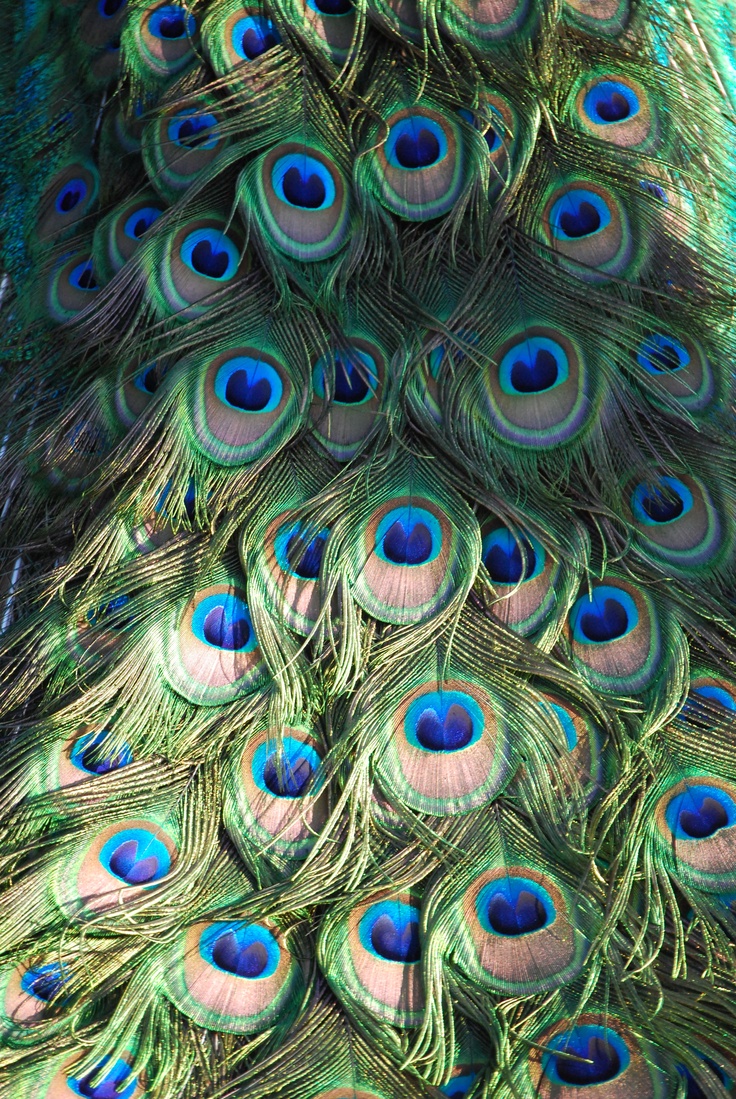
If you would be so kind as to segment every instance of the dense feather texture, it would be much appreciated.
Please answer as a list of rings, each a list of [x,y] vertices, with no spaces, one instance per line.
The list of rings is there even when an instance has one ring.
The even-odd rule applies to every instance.
[[[577,1099],[719,1099],[736,1086],[736,914],[736,456],[733,427],[736,21],[727,3],[598,0],[0,0],[2,386],[0,630],[0,1097],[256,1099]]]

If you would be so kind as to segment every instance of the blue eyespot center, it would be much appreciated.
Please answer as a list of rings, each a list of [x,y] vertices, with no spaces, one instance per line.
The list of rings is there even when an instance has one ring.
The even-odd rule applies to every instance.
[[[246,411],[262,411],[269,403],[272,393],[272,388],[268,378],[264,377],[252,379],[246,370],[236,370],[230,376],[226,384],[225,395],[228,402],[233,406]]]
[[[181,246],[181,258],[195,273],[213,280],[223,280],[231,278],[235,275],[239,260],[238,251],[233,242],[221,231],[213,229],[198,229],[188,234]]]
[[[130,885],[139,885],[151,883],[163,877],[170,869],[171,857],[165,844],[154,833],[142,828],[124,829],[109,839],[102,848],[99,858],[102,864],[111,874]]]
[[[410,525],[397,518],[383,537],[383,550],[388,560],[396,564],[404,564],[415,565],[424,563],[429,559],[432,548],[431,532],[425,524],[420,521]]]
[[[282,400],[284,389],[283,382],[276,369],[267,361],[244,355],[227,360],[219,369],[214,382],[215,395],[225,404],[242,412],[251,413],[272,413],[277,409]]]
[[[426,128],[419,128],[414,132],[403,133],[398,139],[396,145],[396,156],[401,166],[408,169],[425,168],[435,163],[440,158],[440,146],[436,135]]]
[[[402,508],[393,509],[385,515],[379,524],[376,533],[376,551],[387,563],[403,566],[417,566],[425,564],[434,559],[440,551],[442,536],[441,527],[435,516],[425,508],[410,505]]]
[[[110,735],[106,729],[96,733],[89,733],[80,737],[75,741],[70,754],[70,759],[73,765],[89,774],[96,775],[102,775],[126,766],[133,762],[133,755],[127,744],[119,745],[105,752],[105,745]]]
[[[555,906],[547,890],[533,880],[516,875],[490,881],[480,890],[476,899],[476,911],[482,927],[489,933],[509,937],[514,937],[532,933],[550,925],[556,918]]]
[[[637,485],[632,495],[632,510],[636,519],[648,525],[659,525],[673,522],[691,510],[693,505],[693,495],[684,483],[673,477],[663,476],[656,485],[644,483]]]
[[[718,787],[694,782],[670,800],[665,809],[665,818],[670,829],[677,838],[687,840],[697,840],[710,838],[723,828],[729,828],[736,824],[736,804],[729,794]]]
[[[66,182],[57,195],[56,200],[56,209],[61,214],[69,213],[77,207],[86,197],[88,192],[88,188],[85,180],[81,178],[75,178]]]
[[[448,1099],[465,1099],[472,1085],[477,1077],[477,1073],[473,1072],[468,1072],[454,1078],[445,1085],[439,1088],[440,1093]]]
[[[266,787],[277,797],[295,798],[301,796],[310,782],[313,771],[310,759],[305,755],[296,755],[285,752],[274,751],[266,760],[264,767],[264,780]]]
[[[275,936],[264,926],[255,924],[217,922],[209,926],[200,937],[200,954],[208,962],[223,971],[234,976],[251,980],[270,977],[277,971],[281,952]]]
[[[343,16],[352,12],[354,8],[351,0],[314,0],[314,6],[316,10],[325,15],[330,16]]]
[[[372,392],[366,378],[353,362],[336,356],[335,361],[335,379],[334,398],[336,402],[346,404],[356,404],[362,402]]]
[[[281,36],[271,20],[263,16],[251,15],[238,20],[232,30],[232,44],[235,51],[243,60],[255,60],[263,54],[281,43]]]
[[[285,173],[282,180],[282,185],[285,196],[292,205],[312,209],[318,209],[323,205],[326,193],[325,186],[318,174],[314,173],[303,175],[296,166],[292,166]]]
[[[128,238],[138,240],[144,235],[155,221],[161,216],[162,212],[159,208],[153,207],[144,207],[134,211],[129,215],[125,222],[123,231]]]
[[[635,92],[627,85],[617,81],[600,80],[584,96],[583,109],[590,120],[599,125],[608,125],[621,122],[636,115],[640,109],[639,101]]]
[[[334,378],[332,397],[336,404],[355,405],[367,402],[376,395],[379,380],[377,366],[372,356],[356,347],[351,347],[342,352],[333,352],[321,357],[315,365],[313,372],[313,381],[315,393],[321,400],[326,398],[326,379]]]
[[[69,977],[64,971],[60,963],[56,962],[48,964],[30,968],[21,975],[21,989],[35,998],[47,1003],[55,998],[60,992]]]
[[[390,164],[405,170],[424,170],[441,161],[447,153],[448,147],[447,138],[441,126],[433,119],[420,114],[405,117],[392,125],[385,145],[385,154]]]
[[[208,643],[214,647],[231,651],[244,649],[247,645],[251,635],[251,628],[245,605],[239,600],[231,599],[210,609],[204,618],[203,629],[204,637]]]
[[[483,562],[492,580],[498,584],[516,584],[530,579],[541,573],[543,566],[539,561],[540,555],[530,538],[524,535],[515,536],[508,528],[499,528],[485,537],[483,544]]]
[[[99,0],[98,7],[99,12],[103,17],[110,18],[117,14],[126,4],[128,0]]]
[[[594,588],[590,597],[585,596],[578,599],[572,609],[570,619],[575,640],[585,643],[608,643],[624,636],[632,631],[638,623],[639,615],[634,601],[628,592],[606,585],[601,585]]]
[[[192,252],[192,263],[197,272],[211,278],[219,279],[225,275],[228,267],[228,257],[226,252],[216,250],[210,241],[202,240],[196,244]]]
[[[529,336],[514,343],[504,355],[499,365],[499,382],[503,391],[510,394],[527,396],[543,393],[564,383],[569,377],[569,365],[568,356],[563,347],[554,340],[544,336]]]
[[[557,1074],[564,1083],[580,1086],[589,1086],[599,1084],[614,1079],[621,1072],[621,1059],[614,1045],[602,1036],[595,1035],[588,1038],[586,1046],[580,1042],[580,1048],[573,1048],[572,1040],[564,1050],[586,1060],[580,1060],[559,1055],[555,1057]]]
[[[85,291],[93,291],[99,289],[99,285],[94,271],[93,262],[91,257],[75,266],[69,274],[69,282],[78,289]]]
[[[310,539],[302,532],[295,532],[289,539],[286,548],[286,557],[291,571],[300,578],[311,580],[318,579],[327,538],[327,535],[321,532]]]
[[[276,160],[271,171],[271,182],[276,196],[288,205],[302,210],[320,210],[330,208],[335,201],[337,192],[333,174],[324,163],[306,150],[302,152],[285,153]]]
[[[690,356],[685,346],[678,339],[658,333],[652,333],[643,341],[637,354],[637,361],[647,372],[652,374],[671,373],[687,366],[690,361]]]
[[[260,744],[253,755],[252,772],[255,783],[262,790],[280,798],[297,798],[317,793],[323,785],[323,781],[318,773],[321,762],[321,757],[311,744],[294,736],[287,735],[283,737],[280,744],[270,741]]]
[[[553,235],[559,239],[575,240],[590,236],[606,228],[611,223],[611,214],[604,200],[595,192],[582,188],[575,188],[567,191],[556,200],[550,212],[550,223]]]
[[[160,384],[159,374],[156,362],[148,365],[134,377],[134,385],[143,392],[152,395],[156,392]]]
[[[458,703],[451,703],[444,714],[438,712],[432,707],[425,709],[420,715],[416,725],[416,738],[423,747],[431,751],[453,751],[467,746],[473,738],[474,726],[472,717],[466,708]]]
[[[188,111],[184,116],[180,115],[173,119],[169,125],[168,132],[169,139],[187,148],[192,149],[203,146],[211,148],[217,144],[217,136],[214,131],[217,124],[216,118],[210,114],[198,114]]]
[[[409,964],[418,962],[421,956],[421,944],[419,932],[419,911],[416,906],[397,900],[385,900],[370,906],[361,919],[359,926],[359,937],[363,946],[382,959],[398,963]]]
[[[117,1060],[108,1068],[103,1077],[99,1078],[100,1071],[109,1065],[109,1058],[105,1059],[82,1078],[68,1078],[68,1085],[73,1092],[88,1099],[130,1099],[139,1084],[137,1078],[131,1076],[130,1066],[124,1060]]]
[[[148,28],[152,36],[165,40],[175,40],[193,36],[196,31],[196,22],[193,16],[189,15],[184,8],[178,5],[168,4],[157,9],[149,15]]]

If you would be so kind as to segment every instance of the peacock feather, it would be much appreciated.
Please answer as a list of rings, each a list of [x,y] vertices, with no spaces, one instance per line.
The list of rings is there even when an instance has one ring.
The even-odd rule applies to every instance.
[[[0,1099],[710,1099],[736,1089],[736,468],[733,379],[736,264],[736,8],[725,0],[0,0],[0,297],[2,402],[0,413]]]

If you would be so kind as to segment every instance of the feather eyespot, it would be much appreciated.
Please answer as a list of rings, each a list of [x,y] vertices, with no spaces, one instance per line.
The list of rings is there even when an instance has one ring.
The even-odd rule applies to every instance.
[[[576,98],[576,107],[578,118],[583,127],[598,138],[624,148],[635,148],[641,150],[651,147],[657,137],[656,117],[645,89],[631,78],[615,74],[605,74],[589,80],[580,88]]]
[[[281,37],[277,29],[271,20],[265,16],[255,14],[246,16],[237,21],[231,29],[231,44],[233,51],[243,60],[252,62],[281,43]]]
[[[153,302],[160,312],[185,320],[201,316],[217,303],[219,291],[231,285],[248,271],[250,257],[241,255],[241,248],[231,229],[226,229],[224,221],[214,217],[203,217],[190,221],[168,233],[156,238],[156,248],[147,259],[149,270],[149,292]]]
[[[486,375],[486,390],[493,429],[502,439],[516,446],[546,448],[557,446],[569,442],[583,430],[594,414],[594,405],[589,390],[587,374],[581,352],[569,337],[554,329],[543,326],[534,326],[511,338],[493,352],[493,363]]]
[[[163,215],[164,208],[160,198],[152,192],[144,192],[122,203],[102,219],[96,226],[93,245],[94,263],[104,279],[110,279],[131,259],[156,221]]]
[[[322,356],[315,363],[313,369],[313,399],[310,412],[315,438],[340,462],[354,457],[373,430],[380,412],[382,392],[386,369],[385,356],[376,344],[354,337],[348,346]]]
[[[182,5],[155,0],[141,8],[124,26],[122,36],[123,45],[128,56],[139,63],[137,76],[153,87],[181,72],[196,59],[197,20]]]
[[[662,640],[658,617],[651,599],[645,590],[626,581],[617,579],[602,583],[593,584],[589,594],[581,595],[572,607],[568,618],[570,639],[574,663],[596,688],[604,692],[636,694],[649,686],[658,670],[662,648]]]
[[[608,275],[619,275],[628,267],[634,255],[632,236],[628,218],[622,205],[612,193],[588,181],[580,181],[554,191],[547,201],[542,218],[545,235],[552,248],[560,257],[580,278],[597,281]]]
[[[529,0],[466,0],[451,4],[446,0],[439,7],[439,22],[445,32],[452,38],[460,41],[476,53],[483,55],[494,52],[500,43],[521,29],[529,14],[531,7]]]
[[[717,565],[730,544],[725,517],[715,505],[705,485],[685,473],[678,477],[654,472],[645,479],[632,482],[628,490],[629,497],[625,512],[637,531],[639,547],[679,570],[698,568]]]
[[[225,824],[248,866],[263,858],[274,860],[302,860],[308,855],[326,818],[328,805],[326,786],[321,773],[322,750],[318,742],[306,729],[287,728],[280,737],[271,728],[256,734],[231,761],[232,782],[226,795]]]
[[[710,404],[715,394],[715,386],[712,368],[702,349],[693,340],[667,332],[655,332],[648,334],[641,342],[635,354],[636,363],[643,372],[648,383],[648,395],[659,403],[678,404],[688,411],[693,412],[701,411]]]
[[[420,964],[422,945],[419,931],[420,913],[417,897],[409,892],[377,894],[353,906],[346,912],[342,910],[325,918],[321,929],[318,949],[323,972],[338,998],[349,1007],[354,1004],[396,1027],[414,1026],[420,1021],[425,1007]]]
[[[87,253],[76,253],[60,263],[49,279],[46,295],[46,304],[50,318],[55,322],[60,324],[71,320],[89,306],[101,289],[94,263],[94,257]]]
[[[368,154],[371,159],[371,185],[381,203],[397,216],[410,220],[421,221],[444,215],[454,206],[465,184],[465,151],[462,131],[454,119],[428,107],[415,107],[396,111],[385,120],[385,141]]]
[[[388,738],[377,763],[376,775],[379,787],[391,802],[397,801],[417,811],[438,816],[444,816],[467,812],[491,800],[503,787],[509,776],[509,756],[506,726],[487,692],[478,685],[463,679],[449,679],[440,684],[427,682],[404,695],[394,707],[387,709],[382,719]]]
[[[588,1087],[598,1099],[614,1099],[623,1094],[649,1099],[665,1095],[670,1081],[659,1066],[652,1047],[645,1046],[622,1021],[607,1010],[598,1014],[581,1014],[573,1018],[563,1018],[534,1036],[535,1047],[528,1054],[526,1065],[529,1080],[523,1082],[543,1099],[551,1099],[559,1095],[576,1093]]]
[[[286,946],[283,935],[275,928],[265,923],[247,923],[243,921],[218,921],[213,923],[198,923],[188,929],[170,951],[164,975],[164,992],[180,1011],[206,1029],[242,1034],[258,1033],[277,1022],[289,1024],[303,993],[304,981],[300,967]]]
[[[235,466],[255,461],[284,443],[297,428],[300,416],[295,386],[284,364],[275,356],[260,348],[244,346],[222,352],[203,364],[194,362],[191,369],[190,400],[193,413],[191,424],[192,440],[195,446],[211,460],[221,466]]]
[[[316,147],[289,141],[275,147],[242,173],[238,183],[240,209],[246,223],[254,227],[288,257],[304,262],[313,262],[330,258],[346,244],[350,232],[351,212],[350,192],[345,178],[337,163]]]
[[[264,679],[265,667],[245,594],[237,581],[213,584],[200,590],[184,607],[172,608],[168,622],[163,622],[157,632],[161,654],[161,671],[172,689],[187,700],[200,705],[219,705],[256,689]]]
[[[617,36],[628,24],[630,9],[630,0],[564,0],[568,16],[576,23],[589,33],[607,36]]]
[[[57,894],[64,910],[87,917],[135,901],[163,886],[163,880],[175,865],[178,855],[176,844],[166,829],[154,821],[145,819],[129,819],[110,825],[85,844],[71,862],[67,860],[60,866],[55,885]]]
[[[187,105],[169,109],[160,116],[151,120],[143,129],[141,150],[145,169],[152,187],[167,201],[175,201],[201,173],[214,165],[227,140],[222,131],[221,120],[212,103],[206,100],[198,100]]]
[[[674,874],[692,885],[709,892],[725,893],[736,888],[736,786],[713,775],[693,774],[668,788],[657,802],[654,818],[659,846]]]
[[[587,907],[567,886],[532,866],[503,864],[481,872],[458,892],[441,902],[436,917],[448,931],[448,952],[461,972],[481,986],[506,995],[529,995],[553,989],[570,981],[582,969],[590,943],[580,925],[591,919]]]

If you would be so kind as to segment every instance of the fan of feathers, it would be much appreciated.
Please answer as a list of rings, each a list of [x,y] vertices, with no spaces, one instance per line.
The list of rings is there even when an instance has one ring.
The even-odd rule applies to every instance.
[[[736,440],[733,408],[736,277],[736,7],[724,0],[0,0],[0,882],[0,1099],[723,1099],[736,1088]]]

